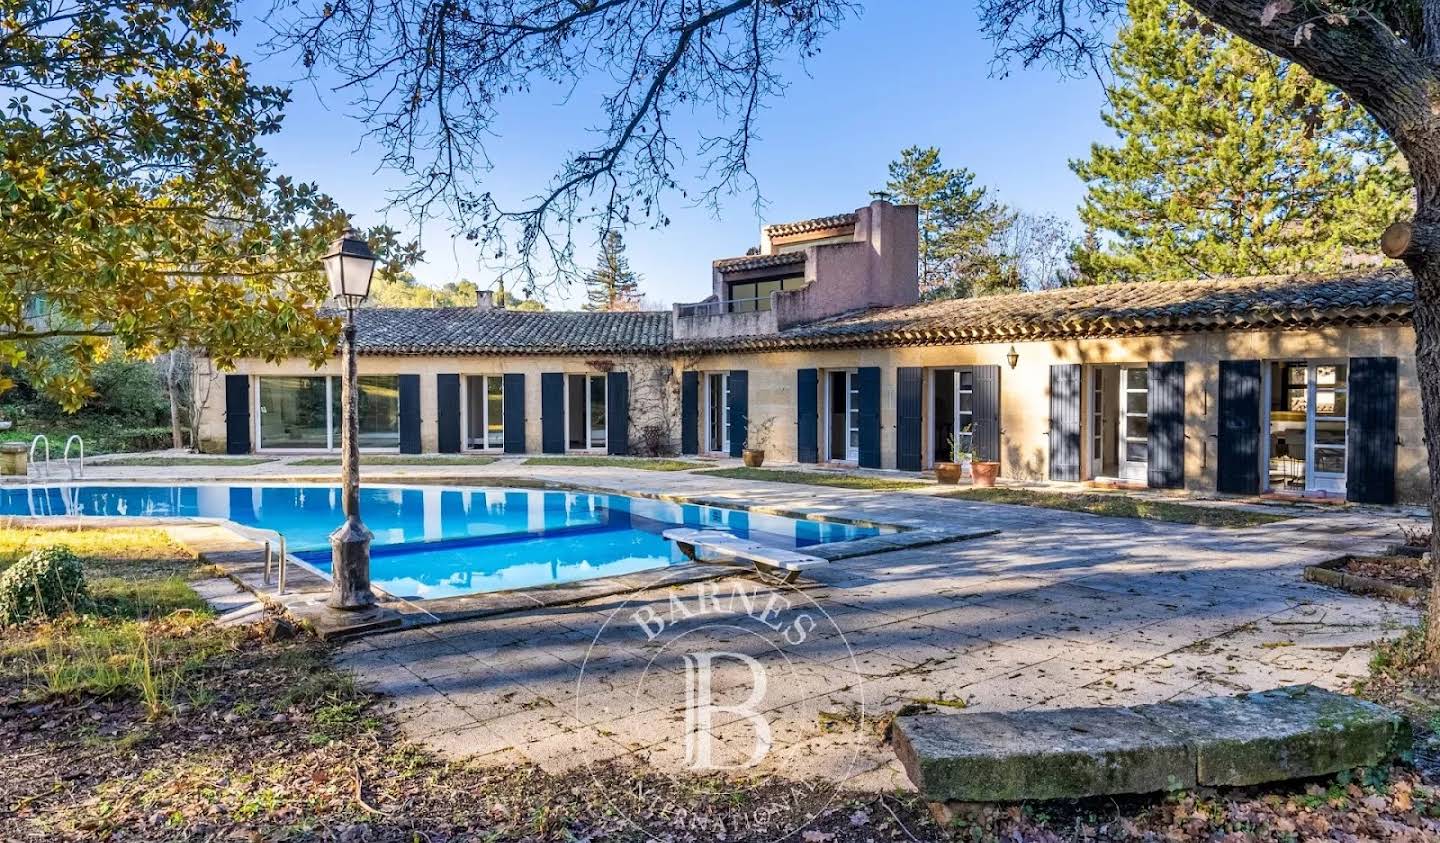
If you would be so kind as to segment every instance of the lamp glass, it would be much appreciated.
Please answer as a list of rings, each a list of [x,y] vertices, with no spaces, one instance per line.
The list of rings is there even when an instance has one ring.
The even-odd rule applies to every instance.
[[[1018,353],[1012,344],[1006,356],[1006,359],[1010,368],[1014,369],[1018,362]]]
[[[351,303],[362,301],[368,296],[376,260],[367,243],[351,230],[332,244],[330,251],[322,260],[327,274],[332,295]]]

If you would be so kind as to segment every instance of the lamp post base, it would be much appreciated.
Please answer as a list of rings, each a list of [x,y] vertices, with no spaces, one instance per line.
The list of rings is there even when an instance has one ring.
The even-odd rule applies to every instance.
[[[376,600],[370,586],[370,548],[372,534],[357,518],[350,518],[329,537],[332,549],[332,593],[326,604],[334,609],[347,610],[367,609],[375,605]]]

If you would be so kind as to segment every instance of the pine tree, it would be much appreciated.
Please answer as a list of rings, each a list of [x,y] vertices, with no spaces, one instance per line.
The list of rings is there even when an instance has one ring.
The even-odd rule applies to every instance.
[[[635,310],[639,305],[641,297],[638,287],[640,276],[630,269],[621,233],[612,229],[606,232],[602,238],[601,249],[596,268],[587,275],[585,281],[587,301],[583,307],[589,311]]]
[[[974,186],[975,175],[966,168],[946,169],[942,165],[938,148],[913,146],[902,151],[900,158],[890,164],[886,192],[899,202],[916,204],[919,208],[920,242],[920,284],[922,296],[929,298],[963,297],[1013,287],[1016,274],[1007,271],[996,245],[1012,222],[1012,216],[1002,205],[987,198],[987,188]]]
[[[1340,267],[1349,254],[1374,252],[1376,232],[1408,212],[1410,181],[1393,147],[1363,110],[1301,69],[1224,32],[1169,0],[1129,0],[1130,22],[1120,33],[1111,59],[1118,83],[1102,119],[1121,136],[1116,146],[1093,145],[1088,159],[1070,163],[1089,188],[1078,215],[1087,229],[1099,229],[1103,246],[1076,250],[1077,270],[1088,281],[1112,281],[1323,271]]]

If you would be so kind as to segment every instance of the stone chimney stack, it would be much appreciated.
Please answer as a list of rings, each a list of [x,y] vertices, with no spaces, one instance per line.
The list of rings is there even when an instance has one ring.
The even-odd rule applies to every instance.
[[[496,309],[495,295],[494,291],[486,290],[477,290],[477,296],[476,307],[478,310],[485,311]]]

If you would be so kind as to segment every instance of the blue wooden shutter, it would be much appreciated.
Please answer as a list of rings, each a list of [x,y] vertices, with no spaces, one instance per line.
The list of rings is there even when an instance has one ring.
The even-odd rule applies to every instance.
[[[858,370],[859,428],[859,466],[865,468],[881,468],[880,369],[876,367],[863,367]]]
[[[251,421],[250,380],[248,375],[228,374],[225,378],[225,400],[226,454],[248,454],[251,450]]]
[[[681,376],[681,454],[692,455],[699,453],[699,372],[685,371]]]
[[[973,367],[973,399],[972,448],[975,460],[987,462],[999,462],[1001,458],[1000,451],[1000,428],[1001,418],[1000,381],[1001,373],[999,365],[980,365]]]
[[[923,367],[901,367],[897,369],[896,394],[897,425],[896,430],[896,468],[902,471],[920,471],[922,467],[923,389]]]
[[[1052,481],[1078,481],[1080,477],[1080,430],[1081,364],[1055,364],[1050,366],[1049,476]]]
[[[797,462],[814,464],[819,462],[819,422],[818,409],[819,383],[818,370],[814,368],[797,369],[797,393],[796,397],[797,419]]]
[[[441,453],[459,453],[461,449],[460,398],[460,376],[456,374],[436,374],[437,398],[437,450]]]
[[[1147,481],[1150,488],[1182,488],[1184,484],[1185,396],[1185,364],[1179,361],[1150,363],[1148,370],[1148,394],[1149,408],[1147,458],[1148,470]]]
[[[403,374],[398,376],[398,393],[400,433],[400,452],[406,454],[421,454],[420,376],[413,374]]]
[[[512,373],[503,375],[503,440],[505,453],[522,454],[526,452],[525,375],[520,373]]]
[[[607,415],[606,423],[607,437],[607,452],[612,455],[628,455],[629,420],[628,411],[629,402],[628,373],[623,371],[612,371],[607,374],[606,391]]]
[[[1219,363],[1219,426],[1217,446],[1217,491],[1230,494],[1258,494],[1260,490],[1261,392],[1261,363],[1253,360],[1224,360]]]
[[[565,394],[564,373],[541,373],[541,397],[542,451],[549,454],[564,453],[566,444],[565,425]]]
[[[729,436],[730,456],[740,457],[747,443],[748,433],[748,370],[730,370],[728,384]]]
[[[1397,430],[1398,371],[1396,358],[1390,357],[1350,358],[1349,365],[1348,420],[1346,478],[1347,499],[1354,502],[1388,505],[1395,502],[1395,473]]]

